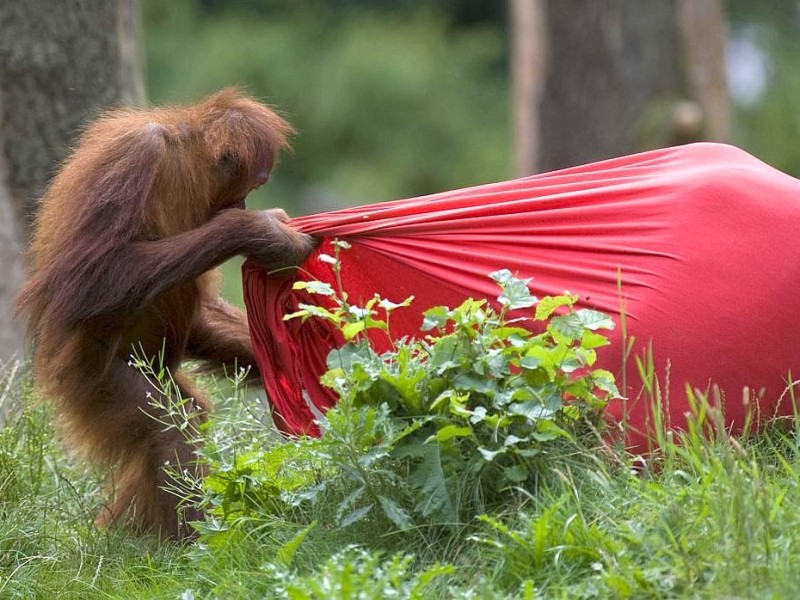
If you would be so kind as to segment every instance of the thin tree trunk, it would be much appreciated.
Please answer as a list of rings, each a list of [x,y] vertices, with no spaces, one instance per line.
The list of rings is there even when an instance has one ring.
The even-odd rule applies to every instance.
[[[520,176],[536,172],[539,161],[539,145],[536,141],[540,139],[539,111],[547,68],[546,54],[547,48],[547,31],[545,25],[545,0],[511,0],[510,10],[513,48],[512,53],[512,109],[515,116],[514,139],[515,172]]]
[[[13,319],[13,297],[24,276],[24,253],[29,225],[35,213],[36,202],[78,131],[86,121],[106,107],[124,104],[141,104],[144,99],[143,73],[138,43],[139,35],[138,0],[2,0],[0,11],[0,266],[0,363],[22,352],[22,325]]]
[[[730,134],[731,109],[725,65],[725,58],[727,34],[724,0],[678,0],[677,5],[678,20],[683,52],[683,63],[688,84],[688,94],[702,109],[704,123],[703,136],[707,140],[728,141]]]

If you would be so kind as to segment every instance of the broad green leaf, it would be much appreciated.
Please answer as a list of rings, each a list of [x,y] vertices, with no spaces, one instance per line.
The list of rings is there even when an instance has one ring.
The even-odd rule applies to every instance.
[[[534,439],[541,442],[550,441],[558,437],[562,437],[569,440],[573,439],[571,434],[550,420],[539,420],[536,424],[536,430],[531,434]]]
[[[463,407],[469,397],[469,393],[460,393],[450,387],[439,394],[430,405],[431,409],[436,411],[445,408],[454,414],[458,414],[456,411]]]
[[[583,334],[581,341],[581,348],[588,350],[608,345],[610,342],[604,335],[596,333],[587,329]]]
[[[341,322],[341,317],[335,313],[322,306],[299,303],[298,308],[307,312],[309,316],[317,317],[337,323]]]
[[[524,369],[532,370],[538,368],[542,363],[541,359],[535,356],[524,356],[519,359],[519,366]]]
[[[368,316],[365,320],[368,329],[372,329],[387,330],[387,324],[384,320],[376,319]]]
[[[519,464],[506,468],[502,471],[505,478],[515,483],[521,483],[525,481],[528,477],[528,472],[520,465]]]
[[[467,373],[460,373],[453,378],[453,385],[457,390],[475,392],[483,394],[493,394],[497,389],[497,385],[494,381]]]
[[[581,365],[588,366],[592,366],[596,362],[597,356],[596,352],[592,349],[585,349],[580,347],[573,350],[576,358],[578,359]]]
[[[574,340],[582,337],[584,329],[584,325],[580,317],[575,313],[571,313],[566,315],[555,316],[549,321],[548,329],[552,329],[569,340]]]
[[[600,329],[606,329],[610,330],[614,329],[614,321],[607,315],[598,311],[590,309],[578,309],[574,313],[584,327],[593,331]]]
[[[423,411],[421,387],[427,375],[426,371],[422,368],[418,368],[412,372],[408,369],[396,376],[385,371],[381,372],[381,379],[385,381],[395,389],[399,395],[405,409],[412,414],[418,414]]]
[[[354,322],[346,323],[341,329],[342,333],[345,339],[345,340],[349,341],[356,337],[360,333],[366,330],[366,322],[362,320]]]
[[[457,349],[459,342],[458,336],[452,334],[436,339],[430,351],[430,364],[435,370],[436,374],[441,374],[448,369],[457,367],[459,366]]]
[[[560,370],[565,373],[572,373],[586,365],[584,362],[578,359],[574,352],[570,352],[560,361],[559,366]]]
[[[445,442],[455,437],[468,437],[473,435],[473,430],[469,427],[461,427],[454,425],[447,425],[437,431],[433,438],[440,442]]]
[[[562,307],[571,308],[577,298],[569,293],[556,296],[549,296],[541,298],[536,308],[535,315],[535,320],[545,320],[549,318],[554,311]]]
[[[526,349],[525,356],[519,360],[521,361],[526,358],[527,364],[535,364],[531,361],[539,361],[533,369],[540,367],[551,368],[557,365],[557,358],[552,349],[540,345],[536,345]]]

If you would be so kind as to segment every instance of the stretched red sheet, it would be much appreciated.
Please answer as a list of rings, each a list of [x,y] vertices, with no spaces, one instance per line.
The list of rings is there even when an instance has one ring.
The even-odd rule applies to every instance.
[[[627,315],[627,335],[635,337],[634,354],[642,354],[651,342],[668,419],[673,427],[682,427],[688,407],[685,385],[707,391],[712,384],[720,386],[730,426],[741,427],[747,411],[756,405],[760,416],[789,413],[792,408],[785,391],[790,372],[800,373],[800,319],[796,294],[800,275],[800,182],[770,167],[737,148],[718,144],[696,144],[643,153],[531,177],[427,196],[335,211],[292,220],[300,230],[323,238],[321,251],[331,254],[330,239],[341,238],[352,244],[342,264],[344,286],[353,301],[368,300],[376,292],[396,302],[414,294],[413,307],[393,313],[391,326],[394,336],[418,334],[422,312],[435,304],[454,306],[467,297],[495,299],[498,290],[487,274],[502,267],[533,280],[530,287],[536,295],[555,295],[567,290],[580,296],[581,305],[610,313],[618,324],[621,310]],[[293,280],[273,280],[252,263],[244,266],[245,297],[254,346],[278,426],[287,434],[318,433],[309,402],[322,411],[335,400],[318,382],[328,351],[341,342],[320,322],[281,319],[301,302],[316,301],[291,289]],[[642,382],[631,358],[624,367],[620,326],[610,336],[612,344],[599,351],[599,364],[617,374],[626,373],[625,401],[612,401],[608,412],[614,419],[626,414],[632,432],[648,431],[648,402],[641,399]],[[311,256],[299,277],[332,281],[330,267]],[[639,447],[646,439],[634,433],[627,440]]]

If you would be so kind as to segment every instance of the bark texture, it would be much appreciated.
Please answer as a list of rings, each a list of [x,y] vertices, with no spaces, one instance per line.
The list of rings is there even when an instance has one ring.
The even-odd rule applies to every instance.
[[[0,10],[0,362],[22,354],[22,325],[13,319],[13,297],[25,273],[24,254],[29,226],[35,213],[36,202],[54,171],[66,155],[72,140],[86,121],[107,107],[142,103],[144,99],[143,75],[138,42],[139,9],[137,0],[3,0]]]
[[[511,25],[514,33],[513,58],[515,82],[515,122],[521,136],[516,145],[519,175],[566,167],[656,147],[702,139],[725,141],[730,114],[725,76],[724,53],[726,31],[722,0],[512,0],[512,17],[521,21]]]

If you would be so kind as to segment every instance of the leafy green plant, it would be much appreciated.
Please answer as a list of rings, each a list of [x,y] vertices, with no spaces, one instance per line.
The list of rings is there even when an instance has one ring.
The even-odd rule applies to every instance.
[[[207,468],[204,480],[191,488],[199,491],[209,519],[197,526],[206,542],[218,543],[246,532],[269,531],[270,520],[289,519],[302,529],[316,518],[324,528],[344,529],[357,525],[365,530],[436,537],[443,530],[458,531],[485,511],[505,511],[535,493],[544,479],[586,447],[579,439],[596,440],[606,399],[618,395],[611,373],[594,367],[597,348],[608,343],[602,332],[614,326],[610,318],[599,312],[575,307],[576,297],[568,293],[539,299],[530,294],[529,280],[518,279],[505,269],[489,275],[498,285],[497,305],[469,298],[456,308],[434,307],[424,312],[420,336],[392,340],[391,314],[409,307],[413,298],[396,303],[376,295],[361,306],[351,305],[340,279],[342,253],[349,245],[337,240],[334,255],[319,257],[333,269],[334,286],[318,281],[299,281],[294,287],[322,297],[318,304],[302,304],[286,319],[324,319],[339,329],[346,343],[330,353],[322,383],[337,393],[338,405],[319,418],[322,438],[280,443],[260,421],[253,426],[228,426],[223,414],[186,432],[206,439],[198,451]],[[181,413],[180,399],[173,408],[158,406],[160,413],[174,416],[179,428],[192,417]],[[167,376],[147,362],[138,365],[159,381]],[[377,338],[389,339],[389,351],[378,350]],[[328,507],[320,515],[313,507]]]
[[[353,523],[377,508],[396,526],[407,529],[414,521],[412,515],[441,524],[458,525],[484,511],[489,504],[507,500],[516,488],[535,489],[540,473],[577,437],[600,425],[600,415],[609,397],[619,396],[610,372],[593,368],[597,348],[608,343],[600,331],[614,327],[610,318],[597,311],[575,308],[577,297],[569,294],[538,299],[529,292],[528,283],[503,270],[490,274],[500,289],[497,310],[484,300],[468,299],[456,308],[436,307],[426,311],[421,329],[428,335],[393,342],[388,353],[375,350],[374,332],[390,335],[391,312],[409,306],[413,297],[396,304],[376,295],[361,307],[351,305],[339,279],[341,254],[348,244],[335,242],[335,255],[319,257],[331,265],[339,290],[318,281],[296,282],[295,287],[327,298],[321,305],[300,305],[298,311],[286,318],[323,318],[339,328],[347,344],[331,352],[322,383],[337,392],[339,405],[322,419],[322,452],[329,452],[334,444],[343,447],[327,457],[356,487],[343,501],[341,525]],[[391,497],[376,492],[375,476],[382,480],[378,487],[394,489]]]

